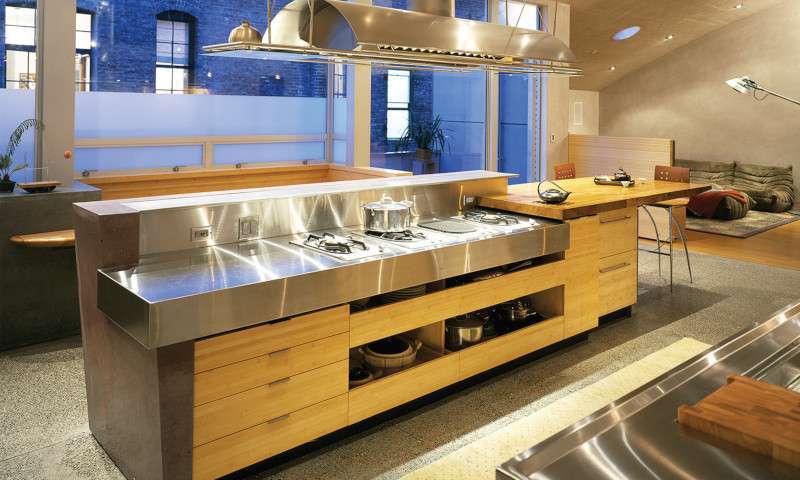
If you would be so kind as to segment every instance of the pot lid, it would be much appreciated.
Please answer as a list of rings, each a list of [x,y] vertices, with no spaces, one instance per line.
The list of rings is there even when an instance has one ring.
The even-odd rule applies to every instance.
[[[371,210],[384,211],[409,210],[410,206],[409,204],[402,202],[397,202],[393,200],[390,196],[384,195],[381,200],[373,202],[366,203],[364,207]]]

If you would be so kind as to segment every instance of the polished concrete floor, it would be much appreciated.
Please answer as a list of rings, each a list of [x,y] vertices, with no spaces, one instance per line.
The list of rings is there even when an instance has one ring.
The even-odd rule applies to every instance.
[[[609,322],[591,334],[589,340],[497,374],[473,386],[412,411],[370,426],[332,443],[300,453],[277,464],[264,465],[238,475],[238,479],[397,478],[507,424],[592,383],[629,364],[686,336],[712,345],[800,298],[800,271],[796,271],[702,255],[692,255],[696,283],[690,286],[682,258],[676,258],[676,284],[674,294],[656,272],[656,256],[643,253],[640,260],[640,299],[632,318]],[[0,479],[122,479],[121,474],[93,439],[87,427],[80,339],[73,338],[0,354]]]

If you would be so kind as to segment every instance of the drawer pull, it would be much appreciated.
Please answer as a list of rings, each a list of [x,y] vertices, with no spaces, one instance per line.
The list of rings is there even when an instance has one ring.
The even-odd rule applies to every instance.
[[[267,421],[268,424],[272,424],[284,421],[290,418],[290,414],[287,414],[283,415]]]
[[[277,386],[281,384],[288,383],[291,379],[290,377],[286,377],[272,382],[268,384],[268,388],[269,387]]]
[[[624,262],[613,266],[601,269],[600,270],[601,274],[610,272],[624,268],[631,265],[630,262]]]
[[[287,353],[290,351],[290,348],[286,348],[284,349],[275,351],[268,354],[270,357],[279,355]]]
[[[630,215],[626,215],[626,216],[614,219],[600,221],[601,224],[606,224],[618,222],[627,220],[632,218],[632,216]]]

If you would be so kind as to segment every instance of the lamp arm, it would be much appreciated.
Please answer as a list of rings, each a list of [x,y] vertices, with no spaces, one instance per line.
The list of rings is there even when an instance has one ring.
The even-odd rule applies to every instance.
[[[777,93],[764,88],[759,86],[752,87],[756,90],[761,91],[773,96],[783,99],[792,103],[796,105],[800,106],[800,101],[789,98]]]

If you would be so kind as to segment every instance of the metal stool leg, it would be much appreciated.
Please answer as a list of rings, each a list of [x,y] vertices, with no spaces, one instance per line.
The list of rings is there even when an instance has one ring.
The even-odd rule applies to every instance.
[[[682,228],[680,224],[674,216],[672,207],[669,211],[671,217],[677,226],[680,237],[683,244],[686,256],[688,269],[690,278],[690,283],[693,283],[693,278],[690,260],[688,248],[685,233]]]
[[[662,274],[661,263],[661,242],[659,233],[658,228],[653,216],[649,210],[646,205],[642,205],[641,207],[647,214],[651,221],[656,235],[657,241],[658,266],[659,278]]]
[[[673,290],[673,243],[672,218],[672,207],[669,207],[668,230],[669,245],[670,269],[670,291],[672,294]]]

